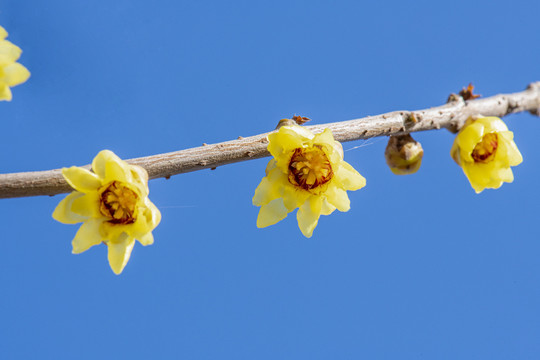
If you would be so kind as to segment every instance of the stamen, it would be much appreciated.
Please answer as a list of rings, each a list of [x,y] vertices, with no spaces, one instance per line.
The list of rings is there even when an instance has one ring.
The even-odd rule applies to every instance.
[[[302,148],[296,148],[289,164],[289,174],[288,178],[290,183],[305,190],[312,190],[330,181],[333,175],[332,167],[328,158],[320,145],[315,145],[314,147],[306,149]]]
[[[136,221],[135,212],[138,196],[134,191],[125,186],[121,182],[114,181],[109,184],[104,186],[101,190],[100,203],[100,211],[102,215],[111,219],[107,221],[114,224],[130,224]]]
[[[498,145],[498,135],[495,133],[489,133],[484,135],[481,141],[476,145],[471,154],[472,157],[476,163],[487,163],[492,161],[495,156]]]

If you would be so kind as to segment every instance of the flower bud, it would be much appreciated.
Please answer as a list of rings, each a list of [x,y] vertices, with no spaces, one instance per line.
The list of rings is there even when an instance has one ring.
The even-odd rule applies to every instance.
[[[417,172],[420,167],[423,155],[423,150],[421,144],[413,139],[409,134],[404,135],[392,136],[391,135],[385,151],[385,155],[386,161],[392,172],[397,175],[407,175]]]

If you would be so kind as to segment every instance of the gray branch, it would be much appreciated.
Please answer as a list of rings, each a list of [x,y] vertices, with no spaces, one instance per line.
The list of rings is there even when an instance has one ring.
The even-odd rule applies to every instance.
[[[326,128],[331,129],[336,140],[343,142],[376,137],[403,134],[420,131],[445,128],[453,132],[457,131],[469,117],[480,115],[501,117],[513,113],[527,111],[540,116],[540,81],[529,85],[526,91],[466,101],[458,97],[454,97],[455,100],[444,105],[428,109],[415,111],[399,111],[352,120],[318,125],[306,127],[318,134]],[[268,156],[266,133],[235,140],[172,152],[127,160],[131,164],[139,165],[146,169],[151,179],[164,177],[168,178],[173,175],[206,169],[210,169],[224,165]],[[55,170],[5,174],[0,174],[0,198],[8,198],[66,193],[72,190],[63,178],[60,169]]]

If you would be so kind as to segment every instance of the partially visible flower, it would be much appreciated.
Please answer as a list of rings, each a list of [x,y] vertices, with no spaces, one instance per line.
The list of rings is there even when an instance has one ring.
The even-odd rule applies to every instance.
[[[390,138],[385,151],[385,157],[387,164],[392,172],[397,175],[406,175],[416,173],[420,167],[424,153],[420,143],[414,140],[410,134],[404,135],[390,136]]]
[[[112,152],[108,150],[102,150],[94,159],[92,163],[93,172],[79,167],[62,168],[62,173],[66,181],[75,190],[60,202],[53,213],[53,218],[60,222],[68,224],[83,223],[72,241],[73,253],[77,254],[103,242],[108,246],[108,258],[110,266],[116,274],[120,274],[128,262],[136,239],[143,245],[150,245],[154,241],[152,231],[160,222],[161,214],[154,204],[148,198],[148,174],[142,167],[128,164],[119,158]]]
[[[496,117],[484,117],[475,120],[471,118],[467,120],[464,126],[457,135],[451,150],[451,156],[463,170],[474,190],[479,193],[486,188],[499,188],[503,182],[512,183],[514,178],[511,166],[519,165],[522,161],[522,156],[513,140],[513,132],[509,131],[504,122]]]
[[[321,215],[330,215],[336,208],[343,212],[348,211],[351,205],[346,190],[357,190],[365,186],[366,181],[354,168],[343,160],[343,150],[341,144],[334,140],[332,133],[328,128],[321,133],[316,135],[301,126],[292,126],[283,126],[277,131],[268,136],[268,149],[273,157],[268,164],[265,176],[255,191],[253,199],[253,204],[260,207],[257,223],[258,228],[270,226],[284,219],[288,213],[299,207],[297,218],[299,228],[306,237],[311,237]]]
[[[7,40],[5,40],[8,34],[0,25],[0,100],[5,100],[10,101],[12,98],[10,87],[23,83],[29,78],[30,72],[22,65],[15,61],[20,57],[22,50],[18,47]]]

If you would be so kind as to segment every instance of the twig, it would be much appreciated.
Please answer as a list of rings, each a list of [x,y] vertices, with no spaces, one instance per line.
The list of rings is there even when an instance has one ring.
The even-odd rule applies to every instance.
[[[540,115],[540,81],[529,85],[526,91],[509,94],[503,94],[481,99],[465,101],[459,98],[442,106],[416,111],[399,111],[347,121],[324,124],[306,127],[317,133],[326,128],[331,129],[336,140],[343,142],[382,136],[396,135],[427,130],[446,128],[453,132],[457,131],[470,116],[478,115],[503,117],[507,114],[528,111],[536,115]],[[211,169],[227,164],[269,156],[266,137],[268,133],[245,138],[162,154],[128,160],[129,163],[140,165],[147,170],[151,179],[163,177],[168,178],[173,175],[205,169]],[[0,198],[6,198],[45,195],[53,195],[72,191],[62,177],[60,169],[46,171],[0,174]]]

